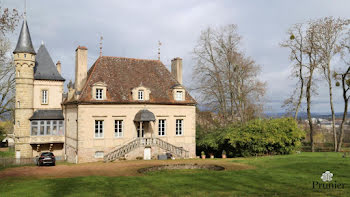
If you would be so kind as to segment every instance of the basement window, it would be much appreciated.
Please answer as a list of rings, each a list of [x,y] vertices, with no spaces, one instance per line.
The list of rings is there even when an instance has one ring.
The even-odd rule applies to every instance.
[[[95,158],[103,158],[104,156],[104,152],[102,151],[96,151],[95,154]]]

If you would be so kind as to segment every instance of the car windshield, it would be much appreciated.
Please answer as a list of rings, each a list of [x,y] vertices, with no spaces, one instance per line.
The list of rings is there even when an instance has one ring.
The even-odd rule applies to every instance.
[[[45,152],[40,155],[42,156],[53,156],[53,153],[47,152]]]

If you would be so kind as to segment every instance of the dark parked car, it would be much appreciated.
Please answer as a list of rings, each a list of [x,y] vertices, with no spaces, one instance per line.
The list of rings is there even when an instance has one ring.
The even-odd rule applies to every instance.
[[[55,166],[55,160],[56,162],[54,154],[51,152],[42,152],[40,155],[40,157],[38,157],[37,164],[39,166],[49,164]]]

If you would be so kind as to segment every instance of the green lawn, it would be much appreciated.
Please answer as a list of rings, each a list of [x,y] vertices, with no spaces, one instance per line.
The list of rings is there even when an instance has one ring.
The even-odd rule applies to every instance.
[[[238,162],[256,166],[254,169],[235,171],[183,170],[173,171],[166,171],[149,173],[145,176],[133,177],[98,177],[94,176],[86,177],[64,178],[47,179],[11,178],[0,180],[0,196],[27,196],[31,194],[35,194],[35,196],[216,196],[330,196],[350,196],[350,158],[342,158],[342,154],[338,153],[302,153],[285,156],[276,156],[227,160],[227,162]],[[334,175],[332,182],[345,183],[345,189],[313,189],[313,180],[322,183],[321,176],[326,170],[330,170]]]
[[[7,149],[9,150],[5,151],[0,151],[0,158],[5,157],[14,157],[15,153],[14,150]]]

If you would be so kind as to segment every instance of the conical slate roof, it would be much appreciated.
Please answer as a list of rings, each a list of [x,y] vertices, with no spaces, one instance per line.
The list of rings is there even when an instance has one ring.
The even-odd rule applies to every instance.
[[[48,80],[65,81],[65,80],[57,70],[57,69],[50,56],[45,46],[42,44],[40,47],[36,56],[36,60],[34,70],[34,79],[39,80]]]
[[[25,21],[24,19],[21,30],[17,44],[17,45],[13,53],[25,53],[36,54],[34,49],[32,43],[26,19]]]

